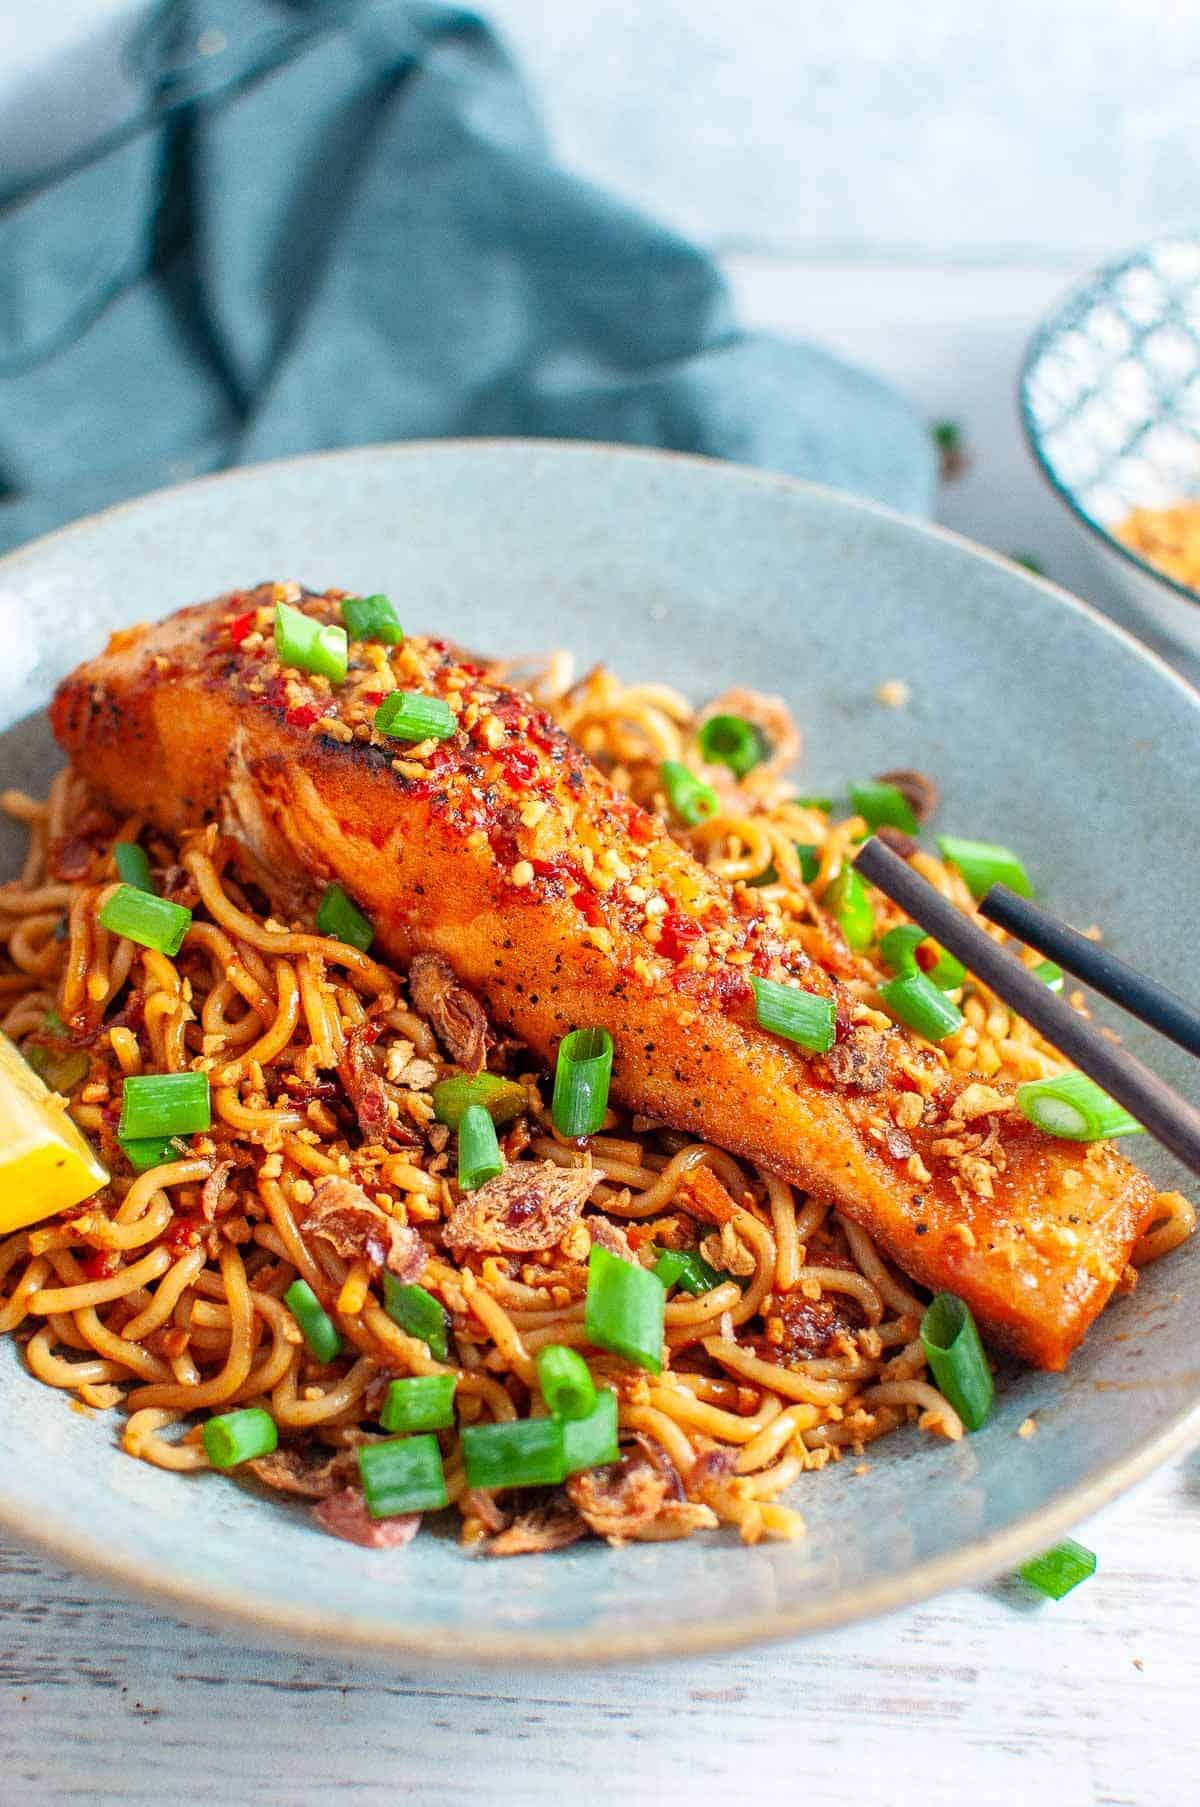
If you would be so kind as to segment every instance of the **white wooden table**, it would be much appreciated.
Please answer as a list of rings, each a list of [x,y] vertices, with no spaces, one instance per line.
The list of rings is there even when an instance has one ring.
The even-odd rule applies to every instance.
[[[186,1801],[290,1807],[343,1799],[369,1807],[508,1802],[720,1800],[754,1798],[832,1807],[860,1799],[907,1807],[1001,1807],[1044,1798],[1055,1807],[1186,1807],[1197,1798],[1200,1766],[1196,1597],[1200,1596],[1200,1455],[1184,1459],[1080,1531],[1101,1556],[1099,1576],[1060,1605],[1032,1606],[1011,1587],[961,1592],[880,1623],[801,1644],[644,1671],[394,1674],[348,1662],[250,1651],[210,1632],[177,1625],[11,1547],[0,1546],[0,1804],[27,1807],[83,1801],[101,1807],[171,1807]],[[756,321],[806,333],[888,372],[931,415],[963,418],[976,455],[971,476],[943,499],[948,520],[1005,550],[1032,550],[1059,579],[1099,598],[1094,575],[1055,506],[1041,492],[1018,443],[1011,401],[1013,372],[1025,331],[1066,278],[1063,270],[872,268],[742,257],[729,265],[747,311]]]

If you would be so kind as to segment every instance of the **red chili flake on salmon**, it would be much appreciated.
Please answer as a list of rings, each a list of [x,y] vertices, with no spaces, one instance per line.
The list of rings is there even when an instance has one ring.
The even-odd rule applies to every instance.
[[[685,959],[690,951],[705,937],[705,930],[700,921],[672,908],[661,919],[661,931],[657,947],[665,957],[677,963]]]
[[[497,754],[497,758],[510,782],[520,785],[531,783],[539,774],[540,766],[537,755],[524,746],[503,747]]]
[[[305,703],[288,708],[285,718],[289,725],[302,728],[309,728],[322,718],[323,711],[321,707],[313,703]]]
[[[230,637],[235,646],[240,646],[255,626],[256,610],[250,610],[236,617],[230,625],[229,631]]]

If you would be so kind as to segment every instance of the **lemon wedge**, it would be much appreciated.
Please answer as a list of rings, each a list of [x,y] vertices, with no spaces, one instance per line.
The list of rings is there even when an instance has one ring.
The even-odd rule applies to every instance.
[[[0,1233],[8,1233],[51,1216],[93,1194],[109,1180],[91,1148],[67,1114],[65,1099],[47,1088],[8,1039],[0,1033]]]

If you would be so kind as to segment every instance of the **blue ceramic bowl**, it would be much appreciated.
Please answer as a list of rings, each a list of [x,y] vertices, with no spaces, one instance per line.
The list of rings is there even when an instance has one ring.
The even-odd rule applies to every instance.
[[[0,729],[26,716],[0,740],[0,782],[41,788],[58,762],[40,713],[55,679],[113,628],[269,575],[392,594],[406,623],[512,653],[559,645],[703,696],[740,681],[786,693],[806,734],[803,788],[819,792],[889,767],[918,766],[942,780],[944,830],[1016,842],[1053,908],[1107,925],[1113,946],[1186,989],[1195,977],[1192,850],[1176,826],[1200,759],[1200,698],[1126,635],[1066,594],[946,534],[811,486],[708,461],[598,447],[475,443],[367,449],[261,467],[151,496],[35,543],[0,563],[0,615],[11,656],[0,677]],[[1012,1567],[1200,1432],[1194,1302],[1200,1291],[1200,1241],[1154,1269],[1101,1320],[1067,1375],[1006,1374],[991,1423],[956,1446],[909,1431],[873,1447],[865,1475],[853,1461],[808,1477],[792,1492],[809,1525],[805,1541],[745,1548],[731,1534],[616,1551],[590,1543],[542,1559],[472,1560],[450,1538],[424,1534],[404,1552],[367,1553],[320,1535],[302,1509],[220,1476],[166,1474],[121,1455],[115,1415],[82,1416],[28,1375],[11,1340],[0,1343],[0,1525],[63,1560],[174,1609],[231,1623],[244,1636],[388,1655],[402,1662],[578,1661],[696,1651],[831,1626]],[[1129,1041],[1184,1087],[1195,1081],[1185,1056],[1164,1055],[1136,1028]],[[897,677],[911,688],[906,710],[882,709],[876,687]],[[1144,1151],[1161,1184],[1180,1182],[1151,1146]],[[0,872],[18,859],[16,837],[0,844]],[[1016,1433],[1031,1412],[1041,1428],[1031,1439]]]
[[[1067,296],[1030,341],[1020,379],[1020,408],[1027,441],[1046,479],[1083,529],[1103,569],[1146,622],[1192,652],[1200,653],[1200,597],[1125,546],[1112,531],[1137,507],[1160,508],[1200,494],[1200,236],[1158,242],[1096,272]]]

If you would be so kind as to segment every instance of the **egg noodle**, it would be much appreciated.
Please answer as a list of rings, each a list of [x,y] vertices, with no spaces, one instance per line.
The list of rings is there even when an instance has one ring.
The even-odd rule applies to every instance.
[[[210,827],[173,842],[139,819],[116,820],[66,771],[43,802],[10,790],[1,802],[30,832],[21,878],[0,888],[0,1028],[38,1062],[113,1177],[106,1188],[69,1213],[0,1241],[0,1329],[16,1335],[31,1372],[96,1414],[121,1409],[125,1451],[168,1470],[208,1468],[197,1415],[260,1404],[279,1426],[280,1452],[255,1469],[262,1482],[315,1498],[354,1481],[354,1449],[379,1436],[378,1405],[392,1377],[455,1373],[457,1428],[439,1433],[448,1490],[465,1542],[504,1553],[552,1548],[590,1530],[617,1540],[673,1538],[728,1522],[748,1541],[801,1536],[803,1519],[781,1496],[801,1477],[907,1423],[954,1440],[963,1424],[927,1377],[918,1328],[924,1304],[854,1223],[778,1178],[658,1123],[611,1108],[600,1134],[568,1142],[553,1128],[547,1076],[522,1049],[501,1042],[492,1063],[526,1087],[527,1108],[501,1135],[506,1162],[599,1170],[586,1207],[554,1246],[521,1253],[451,1251],[443,1233],[457,1196],[445,1127],[435,1121],[431,1089],[451,1068],[431,1025],[412,1008],[401,973],[303,922],[277,921],[240,864],[238,844]],[[714,788],[720,808],[695,828],[673,830],[705,865],[733,884],[750,884],[777,928],[823,965],[847,951],[821,902],[865,825],[796,799],[783,779],[800,739],[781,703],[736,691],[699,714],[664,685],[625,686],[601,668],[572,686],[563,654],[515,674],[623,790],[665,814],[659,768],[680,759]],[[458,1429],[539,1412],[536,1352],[553,1343],[581,1350],[596,1381],[617,1390],[623,1462],[571,1496],[488,1496],[467,1487]],[[653,1375],[588,1344],[583,1315],[592,1241],[651,1266],[661,1249],[699,1251],[722,1276],[708,1292],[668,1299],[663,1372]],[[420,1283],[449,1313],[451,1357],[443,1363],[385,1311],[378,1266],[302,1229],[317,1187],[339,1176],[423,1243]],[[213,1127],[188,1139],[178,1158],[135,1175],[115,1139],[123,1078],[197,1068],[210,1074]],[[1022,1081],[1059,1070],[1062,1061],[999,1000],[970,978],[960,995],[965,1025],[934,1052],[955,1071]],[[174,958],[109,934],[98,918],[117,881],[113,844],[134,840],[147,851],[158,890],[193,909],[193,922]],[[707,716],[723,708],[759,725],[771,753],[743,778],[702,761],[696,736]],[[283,1295],[298,1276],[308,1282],[343,1337],[343,1354],[324,1365],[311,1353]],[[368,1141],[342,1076],[351,1048],[364,1049],[385,1095],[389,1133]],[[1195,1213],[1178,1194],[1165,1194],[1135,1259],[1162,1255],[1192,1231]],[[864,1020],[885,1027],[875,972],[859,957],[843,979]],[[921,851],[913,865],[963,910],[974,908],[959,876]],[[903,918],[873,892],[879,929]],[[815,848],[816,874],[805,879],[796,844]]]

